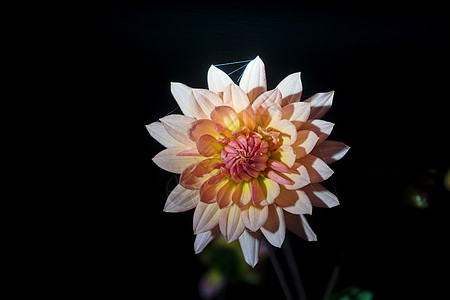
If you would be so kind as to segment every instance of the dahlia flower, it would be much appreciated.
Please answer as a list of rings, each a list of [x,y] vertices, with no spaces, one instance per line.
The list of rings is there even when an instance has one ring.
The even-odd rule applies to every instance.
[[[179,183],[171,192],[163,209],[167,212],[181,212],[194,209],[193,226],[195,237],[194,248],[196,253],[200,253],[214,237],[220,234],[229,242],[238,240],[246,262],[253,267],[257,263],[262,235],[274,246],[281,247],[285,237],[286,228],[308,241],[317,239],[303,215],[312,213],[312,206],[331,207],[339,204],[337,197],[319,183],[331,176],[333,172],[328,165],[344,156],[349,147],[340,142],[327,140],[334,124],[320,119],[331,107],[334,92],[316,94],[301,102],[302,86],[299,72],[289,75],[272,90],[267,90],[264,62],[257,57],[246,66],[238,86],[234,83],[227,74],[213,65],[209,68],[207,76],[208,89],[191,88],[181,83],[171,83],[171,91],[183,114],[168,115],[146,126],[150,135],[167,148],[156,155],[152,160],[161,168],[172,173],[181,174]]]

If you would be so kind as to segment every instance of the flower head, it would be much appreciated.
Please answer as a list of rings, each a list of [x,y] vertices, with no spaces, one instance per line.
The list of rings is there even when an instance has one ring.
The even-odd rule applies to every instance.
[[[261,59],[257,57],[247,65],[238,87],[223,71],[212,65],[208,72],[208,89],[193,89],[181,83],[171,83],[171,91],[184,115],[169,115],[147,126],[151,135],[167,148],[156,155],[152,160],[161,168],[181,175],[180,182],[170,194],[165,205],[166,212],[180,212],[195,208],[193,226],[196,237],[194,246],[197,253],[202,251],[215,236],[222,234],[228,242],[238,239],[247,263],[253,266],[257,263],[260,243],[262,235],[274,246],[281,247],[285,237],[286,228],[307,240],[316,240],[316,236],[307,223],[304,214],[311,214],[312,206],[333,207],[339,203],[336,197],[319,183],[331,176],[333,172],[328,165],[344,156],[349,147],[340,142],[326,140],[334,124],[319,119],[331,108],[334,92],[319,93],[301,102],[302,86],[299,73],[291,74],[281,81],[275,89],[267,91],[265,68]]]

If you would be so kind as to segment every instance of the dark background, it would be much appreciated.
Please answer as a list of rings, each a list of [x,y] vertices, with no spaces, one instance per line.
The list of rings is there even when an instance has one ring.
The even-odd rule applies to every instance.
[[[259,55],[265,63],[269,90],[287,75],[301,70],[305,96],[336,90],[333,106],[323,119],[337,123],[329,139],[342,141],[352,147],[346,157],[332,165],[335,175],[325,185],[340,198],[341,205],[332,209],[316,209],[308,219],[318,237],[318,242],[306,242],[292,235],[288,235],[296,256],[309,299],[321,299],[334,266],[339,263],[341,268],[336,290],[355,285],[372,291],[377,299],[439,299],[445,288],[439,278],[447,277],[448,225],[449,192],[443,188],[442,176],[449,167],[448,150],[449,23],[445,7],[436,7],[432,3],[401,6],[378,2],[370,5],[330,4],[300,4],[296,2],[255,2],[242,3],[164,2],[157,4],[109,4],[86,7],[78,21],[87,31],[80,32],[82,43],[74,46],[82,69],[77,81],[83,92],[80,101],[73,103],[102,125],[91,128],[82,149],[92,161],[83,183],[97,187],[86,200],[89,224],[81,251],[87,270],[76,281],[80,287],[93,287],[100,296],[106,293],[133,298],[137,296],[169,299],[198,298],[198,279],[206,269],[193,252],[192,212],[173,214],[162,212],[168,189],[175,179],[173,175],[158,168],[150,159],[164,148],[149,136],[144,125],[156,121],[178,107],[169,90],[170,81],[181,82],[193,87],[207,88],[206,73],[210,65],[252,59]],[[282,291],[270,265],[266,262],[264,285],[256,286],[241,284],[229,286],[226,292],[227,299],[242,299],[246,296],[283,299]],[[430,201],[427,209],[420,209],[406,203],[404,195],[409,189]],[[231,66],[221,68],[229,73],[236,68]],[[240,71],[231,76],[236,81]]]

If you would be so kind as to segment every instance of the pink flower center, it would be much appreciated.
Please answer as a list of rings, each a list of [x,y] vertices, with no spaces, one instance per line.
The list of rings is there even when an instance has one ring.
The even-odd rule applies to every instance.
[[[267,166],[266,163],[269,158],[268,156],[269,146],[268,142],[262,139],[260,134],[253,132],[246,132],[246,134],[233,134],[234,138],[221,141],[225,146],[221,153],[222,162],[221,167],[222,173],[228,173],[235,182],[248,181],[252,178],[257,178],[261,172],[265,170]]]

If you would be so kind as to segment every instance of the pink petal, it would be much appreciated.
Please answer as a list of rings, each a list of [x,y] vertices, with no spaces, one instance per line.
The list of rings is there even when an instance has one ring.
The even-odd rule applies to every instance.
[[[317,241],[317,237],[315,233],[313,232],[306,219],[304,215],[293,214],[286,212],[284,214],[287,228],[292,232],[295,234],[308,241]]]
[[[225,88],[223,95],[223,101],[225,105],[232,107],[235,111],[238,114],[248,107],[250,104],[249,100],[246,94],[240,87],[233,83],[232,83]]]
[[[347,152],[350,148],[350,147],[341,142],[336,141],[326,140],[318,146],[314,148],[311,154],[316,156],[320,158],[326,162],[328,164],[330,164],[336,161],[341,159]]]
[[[191,108],[190,103],[190,97],[192,92],[191,88],[181,83],[173,82],[171,82],[171,92],[177,103],[184,115],[190,117],[194,118],[195,116]]]
[[[267,128],[276,126],[280,121],[282,117],[282,110],[280,105],[276,103],[266,109],[260,107],[256,109],[255,114],[256,120],[256,124],[264,128]]]
[[[193,229],[195,234],[202,233],[211,230],[218,225],[219,221],[220,210],[217,203],[208,204],[201,202],[199,202],[194,212],[193,223]]]
[[[267,90],[266,76],[265,72],[265,68],[264,64],[258,56],[248,64],[244,71],[241,79],[239,84],[242,89],[248,96],[251,104],[256,98]]]
[[[225,180],[219,181],[221,182],[211,184],[207,181],[206,181],[201,185],[200,190],[200,201],[209,204],[214,203],[217,201],[217,197],[218,191],[228,182]]]
[[[255,112],[252,107],[253,106],[249,106],[244,110],[243,115],[243,120],[244,124],[248,129],[252,131],[256,128],[255,125]]]
[[[187,189],[195,190],[199,190],[202,184],[210,177],[206,176],[218,171],[213,169],[212,170],[212,166],[220,160],[212,158],[210,159],[205,159],[198,163],[194,163],[183,170],[180,177],[180,184]]]
[[[309,154],[301,158],[296,161],[305,166],[308,172],[310,179],[312,183],[315,183],[323,181],[327,179],[334,173],[331,168],[329,168],[327,164],[322,160],[314,155]]]
[[[312,206],[310,201],[307,195],[304,191],[300,189],[296,190],[288,190],[282,187],[279,196],[275,199],[275,203],[279,206],[283,208],[284,210],[294,214],[312,214]]]
[[[307,130],[301,130],[297,132],[297,139],[293,145],[292,144],[293,151],[294,151],[296,155],[296,159],[301,158],[305,156],[311,152],[314,148],[319,138],[318,137],[313,131]]]
[[[181,212],[189,210],[195,207],[198,203],[200,199],[199,192],[198,190],[193,190],[187,189],[182,186],[178,184],[172,191],[169,195],[164,208],[164,212]]]
[[[218,143],[217,139],[210,135],[206,134],[204,135],[203,135],[197,140],[196,144],[198,152],[202,155],[206,157],[209,157],[220,153],[220,152],[223,148],[223,146]]]
[[[309,185],[304,187],[303,190],[305,191],[313,206],[320,207],[330,208],[339,205],[339,202],[336,196],[320,184],[318,183],[313,183]]]
[[[241,209],[241,217],[246,227],[247,228],[251,231],[256,231],[260,229],[266,222],[268,217],[268,206],[263,206],[251,204],[248,204],[248,205],[242,208]]]
[[[190,139],[195,142],[203,135],[206,134],[210,135],[216,138],[216,139],[220,137],[219,133],[215,130],[215,124],[213,121],[206,119],[201,119],[195,121],[191,123],[187,131],[187,134]]]
[[[294,184],[294,181],[291,180],[285,176],[273,170],[270,170],[266,171],[266,176],[275,182],[280,183],[278,184],[290,185]]]
[[[239,238],[239,243],[246,263],[253,267],[256,265],[259,259],[259,255],[261,240],[262,236],[260,231],[255,232],[251,232],[244,230],[243,234]]]
[[[316,119],[312,119],[314,120],[309,120],[304,123],[301,128],[301,130],[309,130],[314,131],[314,133],[318,136],[319,140],[317,141],[316,146],[320,145],[323,142],[327,139],[333,129],[333,128],[335,124],[333,123],[322,120]]]
[[[174,147],[178,146],[182,146],[183,144],[178,141],[171,136],[167,131],[164,126],[161,122],[154,122],[152,123],[146,126],[146,127],[151,136],[166,148]]]
[[[262,206],[268,205],[273,203],[275,199],[279,195],[280,191],[280,187],[278,183],[274,181],[269,178],[260,176],[258,179],[259,184],[263,192],[264,198],[260,203],[260,205],[264,205]]]
[[[208,71],[207,76],[208,85],[208,89],[216,93],[221,97],[222,97],[224,91],[227,86],[233,82],[229,76],[224,72],[213,65],[212,64]]]
[[[211,230],[201,233],[197,234],[195,240],[194,244],[194,248],[195,254],[201,253],[204,249],[220,232],[218,225]]]
[[[239,117],[236,112],[232,107],[226,106],[218,106],[212,111],[211,116],[211,120],[215,123],[217,123],[232,131],[233,131],[239,128],[240,124]]]
[[[286,105],[282,109],[283,113],[282,118],[290,121],[296,126],[297,130],[307,121],[310,113],[310,105],[309,103],[301,102],[297,102]]]
[[[241,218],[241,211],[239,207],[233,204],[231,206],[221,209],[220,210],[219,223],[219,227],[222,234],[227,241],[227,242],[231,242],[239,238],[239,236],[244,232],[245,226]]]
[[[297,102],[299,102],[301,97],[302,91],[302,85],[300,75],[302,74],[299,72],[290,75],[285,78],[278,84],[277,88],[281,91],[283,99],[281,105],[284,106],[290,103]]]
[[[285,232],[286,230],[283,209],[275,205],[268,205],[269,213],[268,218],[266,222],[261,229],[263,234],[270,244],[276,247],[281,247],[285,237]]]
[[[334,91],[330,91],[332,92],[324,93],[318,93],[307,99],[303,101],[305,102],[309,102],[311,105],[311,110],[309,118],[312,119],[319,119],[329,110],[332,105],[334,95]]]
[[[177,153],[190,149],[185,146],[178,146],[176,147],[172,147],[164,150],[158,153],[152,160],[161,168],[167,171],[174,173],[181,174],[183,170],[192,164],[204,160],[204,156],[177,156]]]
[[[174,114],[173,115],[169,115],[162,118],[160,120],[168,133],[176,140],[186,146],[191,147],[195,147],[195,143],[190,140],[187,135],[187,129],[190,125],[195,119],[182,115]]]

